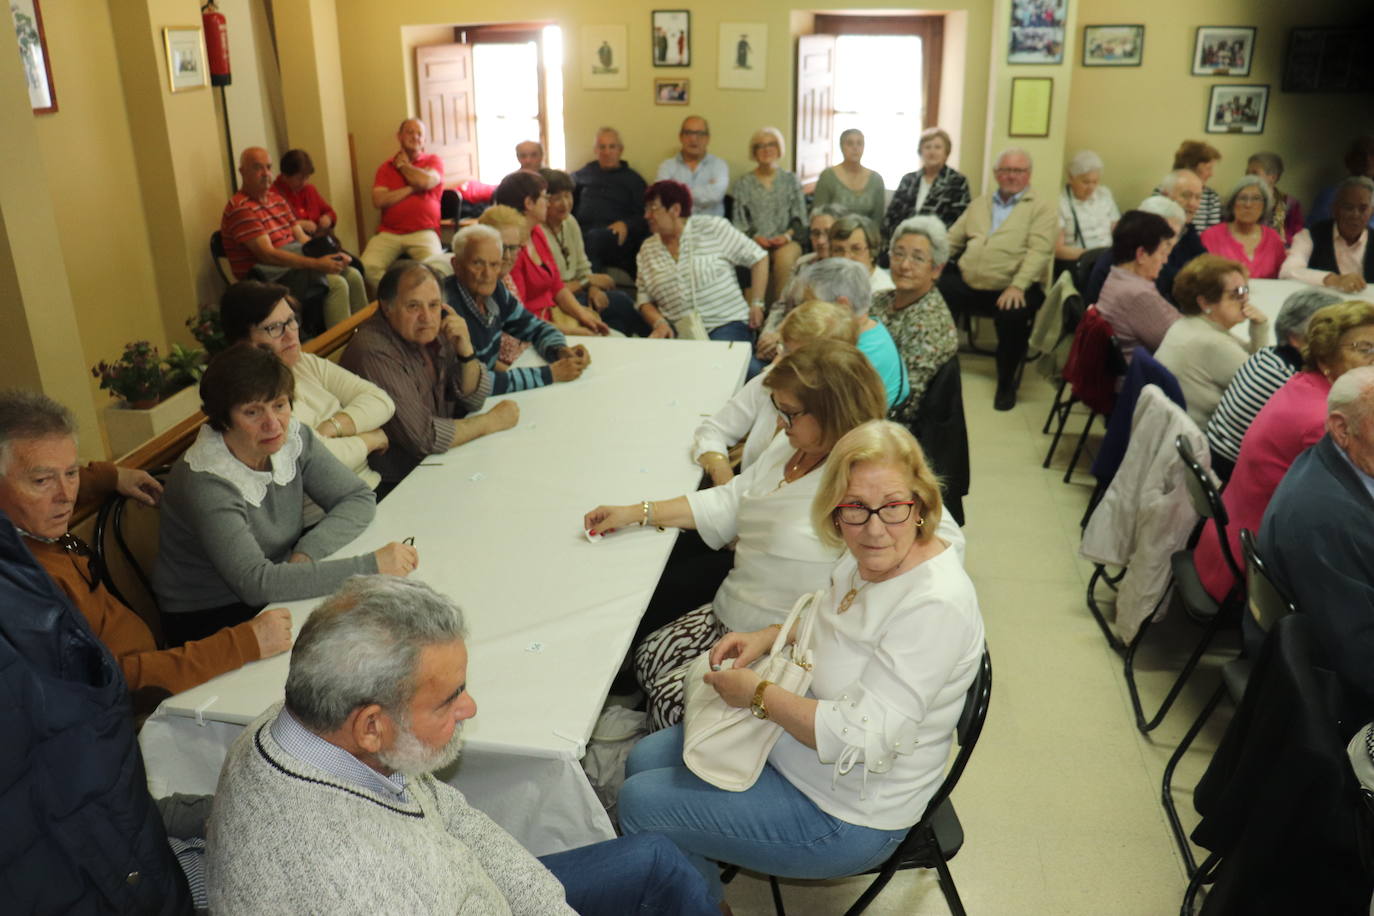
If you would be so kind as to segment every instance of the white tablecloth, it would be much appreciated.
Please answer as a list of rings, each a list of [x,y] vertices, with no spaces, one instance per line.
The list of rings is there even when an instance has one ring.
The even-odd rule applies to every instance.
[[[1249,281],[1250,291],[1250,301],[1269,317],[1269,337],[1267,343],[1272,345],[1275,341],[1273,330],[1274,321],[1286,299],[1295,292],[1316,287],[1294,280],[1266,279],[1253,279]],[[1357,293],[1344,293],[1329,289],[1325,290],[1340,296],[1342,300],[1359,299],[1374,302],[1374,284]],[[1248,342],[1248,322],[1241,322],[1231,331],[1241,339]]]
[[[428,459],[380,504],[373,525],[339,555],[357,554],[412,535],[420,555],[419,577],[460,603],[470,628],[468,685],[479,711],[465,726],[465,748],[454,772],[443,775],[536,854],[555,852],[612,837],[611,827],[579,764],[604,700],[672,546],[676,533],[634,528],[592,544],[581,535],[581,516],[593,506],[672,497],[695,488],[701,472],[687,457],[692,430],[738,388],[747,365],[749,346],[713,342],[583,339],[594,361],[579,380],[510,396],[522,408],[519,426]],[[248,665],[165,701],[145,724],[140,738],[153,794],[213,792],[224,756],[241,729],[283,696],[288,655]],[[296,632],[318,600],[291,603]]]

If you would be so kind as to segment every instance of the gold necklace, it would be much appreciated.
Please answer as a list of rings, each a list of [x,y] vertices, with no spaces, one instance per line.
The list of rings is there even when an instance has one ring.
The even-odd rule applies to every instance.
[[[794,473],[801,468],[806,459],[806,454],[798,449],[798,458],[795,463],[791,464],[787,469],[787,473]],[[825,459],[826,455],[822,455],[808,470],[812,469]]]
[[[851,574],[851,587],[843,597],[839,605],[837,613],[842,614],[848,611],[859,594],[864,588],[873,583],[869,580],[865,580],[862,585],[855,587],[855,580],[857,576],[858,568],[857,565],[855,569]]]

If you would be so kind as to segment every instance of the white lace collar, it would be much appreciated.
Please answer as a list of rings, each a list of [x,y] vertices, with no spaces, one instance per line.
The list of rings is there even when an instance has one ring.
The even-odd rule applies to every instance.
[[[223,434],[214,430],[207,424],[201,426],[196,440],[184,454],[191,471],[210,473],[232,484],[251,506],[260,507],[270,484],[285,485],[293,480],[297,473],[297,462],[303,450],[302,432],[300,422],[293,418],[289,424],[285,445],[270,457],[272,471],[254,471],[233,455],[224,441]]]

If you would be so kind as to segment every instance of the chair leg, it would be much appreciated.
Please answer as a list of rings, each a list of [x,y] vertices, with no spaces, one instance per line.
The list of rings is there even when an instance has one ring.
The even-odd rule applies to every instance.
[[[1156,713],[1148,721],[1145,717],[1133,669],[1134,656],[1153,616],[1145,621],[1128,648],[1124,664],[1124,672],[1136,719],[1137,728],[1143,733],[1149,733],[1162,722],[1214,637],[1221,627],[1223,619],[1228,616],[1229,599],[1207,625],[1202,636],[1168,692]]]
[[[770,874],[769,879],[772,896],[777,916],[786,916],[784,907],[779,883],[777,877]]]
[[[947,863],[942,855],[937,851],[935,857],[935,866],[940,887],[944,895],[952,916],[966,916],[966,912],[963,906]]]
[[[1187,835],[1183,828],[1172,793],[1173,774],[1189,748],[1226,694],[1226,687],[1224,681],[1219,686],[1171,756],[1164,770],[1162,782],[1162,803],[1176,842],[1184,859],[1187,873],[1190,878],[1196,873],[1198,867]]]
[[[1081,456],[1094,420],[1098,415],[1097,413],[1090,411],[1082,433],[1077,444],[1067,469],[1063,478],[1063,483],[1070,483],[1072,475]]]
[[[1096,485],[1083,515],[1080,521],[1080,530],[1085,529],[1093,512],[1104,496],[1107,486],[1102,480],[1099,480]]]
[[[1048,434],[1053,420],[1055,419],[1061,408],[1063,401],[1064,392],[1067,385],[1067,381],[1061,378],[1049,412],[1042,428],[1042,434]]]
[[[1214,880],[1216,870],[1220,863],[1222,857],[1217,853],[1211,853],[1192,876],[1185,892],[1180,911],[1180,916],[1194,916],[1194,902],[1198,892],[1204,884],[1209,884]]]
[[[1062,406],[1062,411],[1059,417],[1059,421],[1045,458],[1042,464],[1042,468],[1048,468],[1063,434],[1072,406],[1078,401],[1071,394],[1069,398]]]
[[[996,354],[992,351],[981,348],[977,345],[977,330],[975,324],[976,316],[969,312],[964,310],[963,319],[968,337],[968,348],[970,352],[980,355],[989,356]]]
[[[1095,594],[1095,586],[1099,581],[1103,581],[1114,588],[1116,583],[1125,573],[1124,569],[1113,579],[1103,564],[1095,564],[1094,572],[1087,586],[1086,602],[1089,609],[1102,631],[1109,645],[1117,652],[1122,652],[1125,648],[1110,626],[1101,610],[1098,606]]]

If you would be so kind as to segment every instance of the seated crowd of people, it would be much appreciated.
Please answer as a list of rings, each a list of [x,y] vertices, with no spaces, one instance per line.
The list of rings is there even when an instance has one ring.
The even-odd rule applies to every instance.
[[[1301,600],[1308,600],[1300,552],[1374,569],[1368,537],[1326,538],[1322,516],[1374,498],[1374,302],[1341,300],[1374,280],[1374,140],[1358,140],[1346,162],[1351,174],[1314,205],[1305,228],[1297,200],[1278,190],[1282,161],[1260,152],[1224,197],[1207,187],[1218,151],[1188,140],[1152,196],[1121,213],[1092,151],[1072,156],[1058,200],[1035,193],[1030,154],[1014,147],[995,157],[992,188],[977,198],[950,165],[950,135],[931,127],[889,203],[883,177],[862,165],[863,133],[841,135],[842,161],[819,176],[810,210],[797,175],[782,169],[784,135],[766,126],[748,138],[754,169],[731,180],[703,118],[691,115],[651,184],[629,166],[617,130],[597,131],[594,160],[572,174],[545,168],[540,144],[521,143],[518,169],[494,186],[463,185],[489,206],[441,242],[442,159],[426,151],[424,122],[406,119],[371,191],[382,220],[357,259],[329,244],[337,216],[310,183],[307,153],[288,151],[275,181],[266,150],[245,149],[220,234],[236,278],[219,303],[226,340],[199,380],[205,423],[164,480],[103,462],[79,466],[72,413],[42,394],[0,391],[0,511],[114,658],[140,709],[257,659],[292,650],[284,699],[247,728],[226,760],[209,825],[203,888],[219,913],[327,910],[386,895],[397,911],[626,913],[728,913],[718,862],[800,879],[856,874],[885,861],[921,816],[943,773],[957,721],[984,652],[983,625],[957,525],[915,430],[926,391],[960,348],[959,316],[988,316],[997,331],[995,409],[1013,408],[1033,325],[1058,267],[1088,279],[1081,294],[1111,326],[1127,361],[1147,351],[1179,381],[1189,418],[1206,432],[1235,532],[1248,526]],[[377,504],[427,458],[519,424],[516,402],[487,400],[580,379],[592,353],[568,338],[603,335],[743,341],[753,350],[747,383],[688,442],[703,488],[670,498],[590,508],[582,523],[592,537],[639,524],[683,529],[634,638],[626,673],[642,691],[652,733],[631,752],[618,808],[622,838],[538,860],[434,773],[458,756],[462,722],[478,712],[466,685],[468,634],[457,603],[409,576],[421,566],[414,544],[393,542],[367,554],[335,556],[372,522]],[[784,732],[757,783],[739,794],[710,787],[683,766],[684,664],[708,651],[715,668],[705,680],[727,704],[779,722]],[[71,525],[78,510],[116,492],[161,507],[153,585],[165,641],[109,591]],[[782,689],[746,666],[768,650],[799,595],[817,591],[816,679],[805,696]],[[378,303],[336,362],[302,351],[303,321],[313,302],[334,325],[373,299]],[[1369,626],[1325,617],[1342,676],[1371,698]],[[1272,323],[1248,300],[1250,280],[1277,277],[1303,281]],[[1205,587],[1218,599],[1233,587],[1212,527],[1197,552]],[[1370,604],[1368,581],[1311,583],[1313,604]],[[293,644],[291,614],[270,604],[323,597]]]

